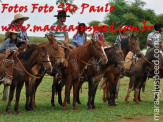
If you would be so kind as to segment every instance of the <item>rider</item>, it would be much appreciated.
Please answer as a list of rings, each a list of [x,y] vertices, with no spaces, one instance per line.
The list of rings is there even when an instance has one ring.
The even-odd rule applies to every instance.
[[[4,42],[0,47],[0,51],[1,53],[7,51],[5,50],[9,49],[13,51],[15,51],[17,49],[16,45],[18,44],[20,40],[18,40],[18,35],[20,32],[9,30],[9,31],[5,33],[5,37],[6,37]]]
[[[121,46],[121,41],[129,37],[130,36],[128,28],[126,31],[124,31],[125,25],[120,29],[122,30],[120,35],[118,36],[117,37],[115,41],[115,45],[116,43],[120,48]]]
[[[154,32],[150,32],[152,33],[148,34],[147,41],[147,50],[151,48],[154,48],[154,45],[155,41],[158,41],[160,46],[160,49],[162,49],[162,38],[161,31],[162,33],[163,24],[155,24],[154,27]],[[147,69],[147,76],[150,78],[154,77],[153,76],[153,71],[151,69]]]
[[[16,29],[16,31],[21,33],[18,34],[17,40],[20,42],[25,42],[29,43],[29,39],[25,30],[21,29],[23,28],[23,25],[24,21],[28,20],[30,18],[22,15],[22,14],[19,13],[15,15],[14,18],[15,19],[11,22],[11,26],[13,26],[9,28],[9,30],[12,29],[12,31],[15,27]]]
[[[154,32],[152,32],[148,35],[147,40],[147,49],[153,48],[154,47],[154,43],[157,39],[160,45],[161,47],[162,45],[162,43],[161,38],[162,40],[161,34],[163,26],[163,24],[155,24],[154,27]]]
[[[93,37],[91,38],[95,41],[98,40],[102,42],[103,46],[105,44],[105,40],[104,33],[103,35],[104,30],[101,31],[97,30],[96,32],[95,30]],[[109,25],[107,24],[106,24],[102,22],[98,24],[98,27],[102,27],[104,28]]]
[[[66,44],[67,44],[69,40],[68,31],[66,27],[64,32],[63,27],[65,26],[64,22],[66,21],[66,17],[70,17],[68,14],[67,16],[65,11],[60,11],[59,10],[58,15],[54,15],[55,18],[56,16],[58,20],[53,24],[54,27],[52,31],[49,32],[54,35],[54,38],[58,41],[60,41]],[[57,26],[59,26],[60,25],[62,30],[58,30],[60,29],[56,30]]]
[[[74,46],[77,46],[75,47],[83,45],[86,41],[87,39],[87,34],[85,33],[85,29],[84,29],[86,26],[85,23],[80,23],[78,27],[78,31],[73,37],[72,41]],[[83,28],[83,30],[81,30],[82,28]]]

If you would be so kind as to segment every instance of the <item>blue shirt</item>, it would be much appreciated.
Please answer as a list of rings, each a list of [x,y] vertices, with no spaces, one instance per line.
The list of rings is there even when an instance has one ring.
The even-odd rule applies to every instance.
[[[84,44],[85,40],[85,35],[83,34],[84,35],[80,35],[78,32],[77,35],[74,35],[72,41],[74,46],[76,46],[75,43],[79,44],[80,46]]]

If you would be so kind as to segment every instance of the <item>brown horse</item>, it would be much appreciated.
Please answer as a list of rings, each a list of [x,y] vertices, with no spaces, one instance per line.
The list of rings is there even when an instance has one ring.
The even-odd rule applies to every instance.
[[[13,98],[13,95],[16,87],[16,99],[15,108],[14,106],[16,113],[20,114],[19,107],[19,103],[20,93],[23,86],[24,82],[28,82],[29,81],[28,77],[29,75],[34,77],[34,75],[32,75],[30,71],[32,67],[38,64],[43,66],[45,71],[50,71],[51,69],[51,63],[49,61],[49,57],[47,53],[47,51],[45,47],[41,46],[40,47],[36,45],[30,45],[27,50],[19,53],[14,60],[14,64],[13,77],[12,85],[10,86],[10,90],[8,104],[6,110],[7,113],[10,114],[11,114],[11,102]]]
[[[69,64],[68,63],[68,67],[64,68],[62,68],[62,80],[65,81],[65,98],[63,104],[63,109],[65,110],[67,109],[66,102],[70,93],[71,88],[73,85],[73,110],[77,110],[76,104],[76,100],[78,84],[80,80],[80,78],[83,72],[86,65],[88,65],[89,60],[94,57],[95,59],[100,60],[101,60],[102,63],[105,64],[107,63],[107,58],[102,45],[99,41],[93,41],[92,39],[92,42],[87,43],[77,48],[71,50],[68,55],[67,60]]]
[[[141,57],[141,58],[138,59],[137,64],[136,62],[134,69],[133,67],[132,71],[129,72],[130,77],[130,81],[129,86],[126,97],[125,98],[126,103],[130,103],[128,102],[130,91],[131,93],[132,88],[134,88],[134,94],[135,92],[134,98],[133,100],[138,104],[139,104],[140,98],[140,90],[145,81],[146,81],[147,77],[146,68],[150,66],[151,65],[155,66],[154,65],[152,61],[154,60],[158,60],[154,55],[154,48],[151,49],[149,49],[146,54],[146,55]],[[161,79],[162,76],[163,77],[161,73],[163,72],[162,68],[160,66],[160,75],[159,73]],[[161,54],[159,54],[160,56],[158,57],[161,57]]]
[[[111,92],[110,94],[112,94],[112,91],[114,90],[110,89],[110,90],[108,89],[111,88],[116,86],[116,91],[115,95],[112,95],[116,97],[118,96],[119,86],[120,86],[120,82],[119,78],[120,80],[121,71],[119,70],[115,67],[110,67],[106,73],[105,72],[105,76],[106,82],[105,80],[102,87],[107,89]],[[131,51],[133,52],[133,53],[138,55],[139,53],[140,55],[140,49],[139,45],[138,36],[134,36],[133,34],[127,38],[123,40],[121,40],[121,48],[124,54],[124,59],[130,50]],[[115,103],[115,99],[114,97],[110,96],[111,97],[113,98],[110,98],[110,101],[107,102],[111,105],[116,105]],[[104,96],[106,97],[102,99],[104,100],[108,100],[109,96],[106,95],[109,95],[109,93],[105,93],[104,91],[103,95]],[[103,86],[108,86],[109,88],[107,88]],[[106,90],[104,89],[105,92]],[[108,82],[110,83],[107,83]]]
[[[64,50],[61,46],[60,44],[62,43],[55,41],[54,37],[53,35],[49,35],[48,38],[49,42],[43,43],[39,45],[42,46],[43,46],[47,48],[49,50],[47,50],[50,57],[50,60],[53,67],[53,71],[52,73],[48,73],[49,75],[54,76],[54,73],[53,73],[56,66],[60,66],[67,67],[68,63],[66,59],[65,58]],[[36,108],[35,100],[35,96],[37,88],[41,82],[43,77],[44,77],[45,73],[43,72],[42,71],[42,67],[38,65],[36,65],[32,68],[32,72],[35,74],[39,75],[41,77],[39,78],[30,78],[32,84],[29,86],[32,87],[27,89],[32,89],[29,91],[31,91],[30,95],[29,94],[26,98],[26,104],[25,106],[26,110],[31,110],[35,108]],[[30,101],[29,102],[29,98],[30,96]]]

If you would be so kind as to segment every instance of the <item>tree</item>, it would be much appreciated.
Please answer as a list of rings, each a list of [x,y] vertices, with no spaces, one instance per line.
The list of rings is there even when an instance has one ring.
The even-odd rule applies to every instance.
[[[115,6],[115,8],[112,12],[107,14],[104,21],[106,23],[109,25],[112,25],[113,22],[115,22],[115,28],[118,28],[120,24],[121,25],[127,25],[138,26],[138,28],[143,28],[143,23],[141,23],[145,20],[147,21],[146,24],[147,25],[152,25],[156,23],[157,22],[163,22],[163,15],[157,16],[156,15],[154,11],[150,9],[143,9],[143,7],[145,4],[146,3],[140,0],[135,0],[134,2],[130,3],[125,0],[115,0],[111,2],[110,5]],[[146,46],[147,35],[150,33],[148,30],[144,32],[140,32],[139,39],[140,44],[140,48],[145,48]],[[118,32],[114,35],[110,32],[105,32],[104,34],[107,39],[111,42],[114,42],[116,38],[120,33]],[[136,34],[139,32],[133,32]]]

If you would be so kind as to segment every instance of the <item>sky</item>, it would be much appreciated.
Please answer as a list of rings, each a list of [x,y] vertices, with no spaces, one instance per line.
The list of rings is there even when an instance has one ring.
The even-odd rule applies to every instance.
[[[27,4],[28,10],[26,13],[22,12],[20,13],[22,14],[29,17],[29,20],[25,21],[24,24],[25,25],[30,24],[30,28],[34,27],[33,26],[33,25],[37,25],[42,26],[47,25],[51,26],[53,23],[57,21],[57,18],[53,16],[56,15],[58,9],[56,4],[56,0],[1,0],[2,2],[1,4],[0,2],[0,33],[5,33],[4,31],[2,32],[1,26],[10,24],[11,22],[14,18],[15,13],[12,11],[13,12],[8,12],[7,9],[2,13],[2,3],[4,4],[5,3],[9,4],[8,7],[11,6],[15,6],[13,5],[18,4],[18,6],[26,6]],[[101,6],[105,7],[109,0],[83,0],[74,0],[74,4],[76,4],[79,8],[73,15],[69,14],[70,16],[71,17],[67,18],[65,24],[68,25],[78,25],[78,22],[85,23],[87,26],[88,24],[88,23],[94,20],[101,21],[103,21],[105,16],[106,16],[106,12],[98,12],[100,13],[94,12],[90,13],[88,12],[89,8],[85,9],[83,14],[80,14],[80,13],[82,9],[81,7],[82,3],[85,3],[89,4],[90,6],[94,5],[95,6]],[[144,9],[149,8],[154,10],[156,14],[163,14],[163,10],[162,6],[163,4],[163,0],[142,0],[147,3],[146,4],[144,7]],[[35,13],[31,13],[32,9],[32,4],[35,4],[33,3],[38,3],[40,7],[41,5],[43,6],[46,4],[48,4],[48,6],[54,6],[54,10],[51,12],[46,13],[42,12],[38,12],[36,8]],[[44,37],[45,33],[48,33],[46,32],[31,32],[28,30],[27,32],[29,36],[37,36]],[[74,32],[69,32],[69,37],[72,38],[72,36],[76,33]],[[129,0],[127,1],[131,2],[134,0]]]

